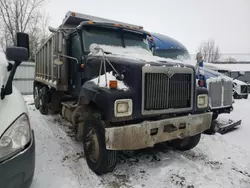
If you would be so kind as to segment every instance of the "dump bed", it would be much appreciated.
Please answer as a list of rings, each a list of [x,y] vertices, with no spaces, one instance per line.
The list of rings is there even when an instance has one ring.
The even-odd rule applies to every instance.
[[[60,38],[58,33],[52,33],[47,40],[40,48],[37,52],[35,61],[36,63],[35,76],[35,80],[49,86],[54,88],[59,91],[68,91],[68,83],[67,58],[64,56],[62,65],[54,64],[54,62],[58,57],[58,49],[55,49],[58,47],[58,43],[64,44],[64,48],[63,46],[61,50],[61,54],[67,55],[66,48],[66,40],[62,41],[58,40]],[[143,29],[143,27],[116,21],[98,17],[77,13],[69,11],[66,15],[62,22],[61,26],[58,28],[76,28],[81,22],[86,21],[93,21],[98,22],[113,23],[136,27],[139,29]]]

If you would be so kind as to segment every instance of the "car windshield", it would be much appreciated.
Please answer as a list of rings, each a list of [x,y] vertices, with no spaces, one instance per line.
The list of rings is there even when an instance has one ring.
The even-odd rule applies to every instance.
[[[144,35],[123,30],[124,31],[112,29],[105,28],[87,27],[85,27],[82,33],[83,37],[83,42],[85,51],[88,52],[90,51],[89,46],[94,43],[104,45],[116,46],[123,47],[134,46],[140,47],[146,50],[150,51],[148,43],[145,36]]]
[[[190,56],[188,52],[189,51],[177,49],[167,49],[165,50],[156,50],[154,55],[161,57],[175,59],[182,60],[186,60],[190,59]]]

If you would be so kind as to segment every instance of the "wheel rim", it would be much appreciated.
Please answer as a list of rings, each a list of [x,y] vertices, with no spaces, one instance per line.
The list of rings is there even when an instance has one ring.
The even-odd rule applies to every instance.
[[[86,150],[87,154],[92,162],[97,162],[97,161],[99,157],[99,144],[97,135],[94,129],[92,128],[91,127],[86,137],[85,143],[84,143]]]

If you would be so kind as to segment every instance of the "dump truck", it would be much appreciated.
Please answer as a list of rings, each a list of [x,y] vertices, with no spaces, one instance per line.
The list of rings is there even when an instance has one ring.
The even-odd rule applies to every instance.
[[[57,28],[49,28],[52,34],[36,53],[36,62],[34,86],[34,100],[36,108],[40,110],[41,114],[45,115],[51,112],[60,112],[65,119],[74,125],[76,134],[75,139],[82,142],[87,164],[92,171],[99,175],[114,171],[117,160],[117,152],[123,150],[136,150],[151,147],[159,143],[167,143],[172,147],[179,150],[189,150],[195,147],[200,141],[201,134],[211,126],[212,112],[207,112],[208,106],[208,89],[196,86],[194,66],[179,64],[174,62],[155,59],[150,50],[147,39],[150,35],[143,27],[69,11],[66,15],[61,25]]]

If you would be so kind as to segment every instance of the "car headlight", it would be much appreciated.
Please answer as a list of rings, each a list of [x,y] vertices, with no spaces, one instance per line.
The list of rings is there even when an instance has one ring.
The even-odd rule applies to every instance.
[[[17,118],[4,133],[1,137],[0,140],[0,161],[4,160],[13,156],[24,149],[26,145],[30,142],[31,138],[31,132],[29,120],[27,114],[23,114]]]
[[[197,107],[200,108],[206,108],[208,105],[208,95],[206,94],[200,94],[202,95],[198,95],[197,100]]]
[[[133,104],[131,99],[118,99],[120,100],[116,100],[114,104],[114,113],[115,117],[124,117],[132,115],[132,108]]]

